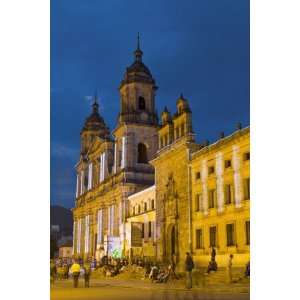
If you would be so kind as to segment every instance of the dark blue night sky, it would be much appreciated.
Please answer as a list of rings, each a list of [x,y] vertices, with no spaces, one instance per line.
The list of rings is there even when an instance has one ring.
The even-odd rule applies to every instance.
[[[189,100],[193,113],[193,125],[199,142],[207,139],[212,142],[217,139],[221,130],[228,134],[234,131],[237,122],[242,122],[243,126],[249,125],[249,4],[248,0],[202,0],[186,1],[164,0],[51,0],[51,203],[72,207],[74,202],[76,177],[74,167],[79,157],[80,130],[85,119],[91,111],[91,102],[90,97],[97,88],[100,99],[101,113],[110,129],[114,128],[119,110],[119,102],[118,87],[127,66],[132,63],[136,42],[137,31],[141,33],[141,48],[144,52],[143,61],[150,69],[158,85],[156,104],[159,114],[165,105],[174,113],[176,101],[181,92]]]

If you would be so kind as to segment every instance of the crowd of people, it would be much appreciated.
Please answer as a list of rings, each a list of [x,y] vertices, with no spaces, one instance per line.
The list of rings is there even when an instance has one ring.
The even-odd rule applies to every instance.
[[[81,259],[75,260],[71,258],[59,258],[50,260],[50,278],[52,282],[56,280],[62,280],[67,279],[71,276],[76,281],[78,286],[78,279],[81,274],[85,279],[85,286],[88,287],[89,285],[89,278],[92,271],[96,269],[97,263],[95,259],[91,258],[85,262]],[[74,284],[75,287],[75,281]]]
[[[51,281],[68,279],[71,276],[73,280],[73,286],[77,288],[80,276],[84,278],[84,286],[89,287],[91,273],[98,268],[102,268],[103,274],[106,277],[111,277],[116,276],[124,271],[128,265],[133,265],[144,269],[144,279],[148,278],[152,283],[166,283],[171,279],[179,280],[179,275],[175,272],[176,267],[175,258],[173,257],[168,265],[163,264],[159,264],[150,260],[146,260],[141,258],[135,258],[130,261],[127,259],[114,258],[104,255],[98,263],[95,258],[91,258],[84,262],[82,259],[60,258],[50,261],[50,271]],[[194,263],[191,254],[187,251],[185,260],[186,282],[186,288],[192,288],[192,272],[194,268]],[[217,271],[218,267],[216,261],[216,250],[212,247],[211,255],[211,259],[208,265],[206,273],[208,274],[213,271]],[[227,274],[228,284],[233,282],[232,276],[233,254],[230,254],[228,259],[227,270]],[[250,260],[246,265],[244,277],[250,277]]]

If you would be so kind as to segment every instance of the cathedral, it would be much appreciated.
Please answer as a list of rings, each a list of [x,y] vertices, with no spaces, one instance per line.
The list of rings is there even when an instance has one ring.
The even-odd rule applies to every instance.
[[[173,258],[182,270],[186,251],[192,253],[196,266],[203,266],[208,263],[212,247],[216,248],[218,265],[225,265],[228,254],[234,254],[238,264],[244,265],[250,258],[250,127],[242,128],[239,124],[234,132],[228,136],[221,134],[219,139],[212,144],[206,143],[202,144],[196,143],[192,123],[192,111],[187,99],[181,94],[176,102],[176,111],[173,115],[166,106],[159,118],[155,107],[156,83],[149,69],[142,61],[143,53],[138,39],[133,62],[126,70],[119,87],[120,99],[120,111],[115,129],[111,133],[99,111],[99,106],[95,95],[91,114],[86,120],[80,134],[81,142],[80,158],[76,166],[77,180],[75,206],[73,210],[73,256],[85,258],[95,257],[98,261],[104,255],[129,258],[140,257],[152,260],[167,262]]]

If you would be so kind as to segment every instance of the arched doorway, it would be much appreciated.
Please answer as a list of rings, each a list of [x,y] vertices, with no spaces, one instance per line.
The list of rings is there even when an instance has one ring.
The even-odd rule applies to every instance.
[[[171,235],[171,243],[170,252],[171,256],[175,255],[176,253],[176,240],[175,225],[172,226]]]
[[[169,262],[175,259],[175,263],[177,261],[178,249],[177,250],[178,245],[177,242],[177,238],[176,225],[174,224],[169,224],[167,232],[166,247],[166,258]]]

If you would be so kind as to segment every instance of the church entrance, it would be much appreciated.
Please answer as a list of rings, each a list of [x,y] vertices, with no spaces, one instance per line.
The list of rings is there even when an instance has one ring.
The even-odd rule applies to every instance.
[[[176,241],[175,231],[175,227],[173,224],[171,234],[171,256],[175,255],[176,254],[175,250],[176,244],[175,245]]]
[[[171,224],[168,226],[167,237],[166,253],[167,257],[166,257],[168,261],[172,261],[172,260],[174,257],[176,261],[177,253],[177,237],[176,228],[175,224]]]

